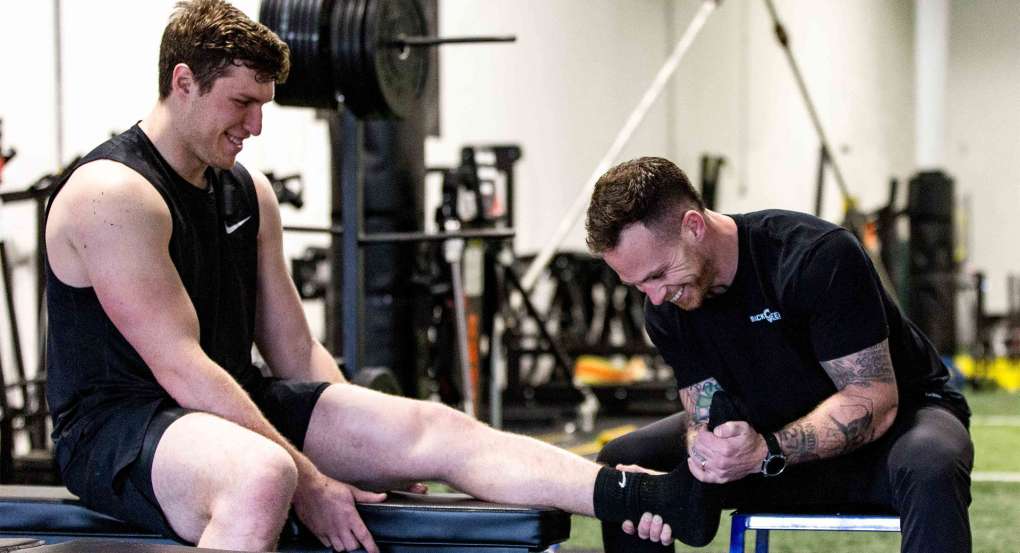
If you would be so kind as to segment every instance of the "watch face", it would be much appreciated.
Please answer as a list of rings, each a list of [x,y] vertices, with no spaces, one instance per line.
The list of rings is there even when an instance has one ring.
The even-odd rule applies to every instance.
[[[786,464],[786,460],[784,457],[776,455],[770,455],[765,461],[763,465],[763,473],[767,476],[777,476],[784,471]]]

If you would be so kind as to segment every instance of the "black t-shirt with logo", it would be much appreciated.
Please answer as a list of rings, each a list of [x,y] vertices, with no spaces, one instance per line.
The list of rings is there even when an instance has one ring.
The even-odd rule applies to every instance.
[[[775,431],[812,410],[837,390],[819,363],[861,351],[888,338],[900,396],[900,414],[929,401],[947,406],[964,421],[970,415],[964,398],[948,387],[949,373],[930,341],[904,316],[882,286],[871,261],[854,236],[844,228],[806,214],[775,209],[732,216],[739,231],[739,263],[733,283],[725,293],[705,301],[700,309],[686,312],[668,302],[658,306],[645,302],[646,330],[666,362],[672,366],[681,389],[712,377],[746,404],[751,423],[760,431]]]

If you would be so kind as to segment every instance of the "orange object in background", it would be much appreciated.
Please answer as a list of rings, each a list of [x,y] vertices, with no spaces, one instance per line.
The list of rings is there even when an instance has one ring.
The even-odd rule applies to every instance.
[[[592,355],[582,355],[577,358],[574,368],[574,378],[579,384],[588,385],[626,384],[647,378],[648,368],[644,359],[639,356],[634,356],[624,363],[604,357]]]

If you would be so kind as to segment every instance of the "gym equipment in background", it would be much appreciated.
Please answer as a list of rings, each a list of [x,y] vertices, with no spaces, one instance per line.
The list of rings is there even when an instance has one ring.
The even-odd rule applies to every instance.
[[[276,176],[273,171],[266,171],[264,173],[268,180],[280,205],[290,205],[297,209],[303,208],[304,203],[304,187],[301,174],[300,173],[283,176]]]
[[[716,200],[721,171],[726,162],[726,157],[719,155],[703,154],[700,159],[701,175],[700,186],[700,193],[707,209],[716,210]]]
[[[909,316],[932,342],[938,352],[943,355],[953,355],[956,351],[956,310],[957,266],[954,256],[953,192],[954,184],[952,179],[940,170],[918,173],[909,181],[909,197],[907,211],[910,227],[908,247],[908,296],[906,306]]]
[[[439,248],[434,245],[424,256],[422,282],[427,282],[433,299],[430,320],[423,340],[429,344],[426,370],[440,399],[450,404],[475,403],[479,412],[486,414],[494,427],[502,427],[504,420],[554,420],[572,416],[583,396],[572,384],[571,359],[549,328],[548,322],[521,287],[511,241],[479,237]],[[442,174],[442,195],[435,214],[437,228],[460,228],[478,232],[495,232],[512,229],[513,219],[514,165],[522,155],[517,145],[464,146],[461,150],[461,162],[456,168],[435,168],[430,171]],[[528,378],[522,374],[518,350],[524,341],[537,350],[529,353],[546,355],[552,363],[551,372],[539,378]],[[462,283],[457,278],[458,264],[464,267]],[[488,401],[483,400],[482,391],[488,388]]]
[[[287,82],[277,88],[276,101],[282,105],[336,109],[339,103],[359,118],[382,117],[407,117],[422,96],[429,71],[428,48],[450,43],[513,42],[514,36],[440,37],[429,35],[427,22],[421,7],[416,0],[265,0],[260,8],[260,21],[276,32],[291,48],[291,72]]]
[[[468,240],[464,246],[466,331],[458,331],[459,316],[453,303],[449,265],[438,245],[432,247],[424,264],[432,268],[419,278],[432,290],[433,315],[424,339],[430,344],[427,372],[441,401],[452,404],[462,403],[464,373],[477,385],[476,398],[488,387],[488,402],[479,398],[480,412],[488,415],[491,425],[544,423],[581,418],[579,408],[588,398],[592,414],[599,408],[611,413],[672,413],[680,408],[674,380],[643,333],[642,294],[624,286],[608,266],[584,253],[559,253],[548,267],[539,289],[529,294],[523,288],[519,274],[530,259],[517,257],[509,240]],[[438,228],[454,218],[463,229],[498,229],[513,222],[514,163],[522,156],[517,146],[493,146],[464,146],[459,167],[432,170],[443,175],[441,202],[435,213]],[[465,342],[469,367],[459,364],[456,344]],[[595,370],[596,366],[609,369],[618,364],[634,369],[629,371]]]
[[[3,120],[0,118],[0,183],[2,183],[2,173],[5,165],[14,158],[17,152],[12,148],[4,148],[3,143]]]
[[[416,300],[408,291],[413,243],[423,240],[444,240],[453,236],[433,238],[422,233],[421,199],[424,176],[424,140],[426,112],[439,109],[421,109],[430,74],[431,47],[449,43],[514,41],[514,37],[436,37],[428,34],[429,14],[416,0],[266,0],[260,9],[260,20],[277,33],[291,48],[291,73],[287,83],[278,87],[276,99],[279,104],[327,110],[333,161],[332,227],[328,229],[287,228],[329,233],[335,238],[329,251],[330,275],[341,280],[341,288],[327,287],[327,348],[342,351],[344,364],[353,375],[364,366],[391,366],[407,392],[416,395],[412,319],[405,314],[414,311]],[[371,341],[372,349],[365,350],[364,342]]]
[[[821,212],[821,201],[824,182],[825,168],[830,169],[834,176],[844,203],[844,220],[843,225],[861,239],[865,230],[866,221],[863,214],[859,211],[846,183],[838,161],[833,155],[833,151],[804,79],[791,48],[789,35],[779,18],[777,11],[772,0],[764,0],[773,26],[777,41],[782,48],[815,131],[820,144],[820,156],[818,168],[818,191],[816,197],[816,216]],[[887,292],[896,300],[897,294],[896,287],[881,259],[872,250],[865,248]]]
[[[4,294],[5,313],[8,320],[14,369],[13,379],[9,379],[0,362],[0,483],[56,483],[59,479],[52,455],[48,448],[48,411],[45,399],[45,322],[43,304],[45,247],[42,220],[45,201],[53,185],[63,176],[63,171],[60,175],[46,174],[24,190],[0,193],[0,205],[24,201],[35,201],[37,222],[35,232],[38,245],[35,266],[37,289],[37,319],[39,331],[39,363],[34,376],[29,377],[25,363],[19,323],[15,311],[15,287],[12,261],[9,255],[4,229],[0,223],[0,273]],[[15,456],[15,439],[20,435],[27,439],[28,452]],[[14,150],[4,151],[0,141],[0,178],[4,165],[15,156]],[[16,392],[18,401],[12,402],[10,392]]]

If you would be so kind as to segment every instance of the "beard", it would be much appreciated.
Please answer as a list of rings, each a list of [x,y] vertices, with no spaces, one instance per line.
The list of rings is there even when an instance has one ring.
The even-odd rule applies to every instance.
[[[682,296],[673,304],[686,311],[690,311],[700,308],[705,300],[716,296],[725,291],[725,287],[713,285],[719,272],[712,258],[698,253],[699,266],[696,271],[696,275],[693,282],[685,286]]]

